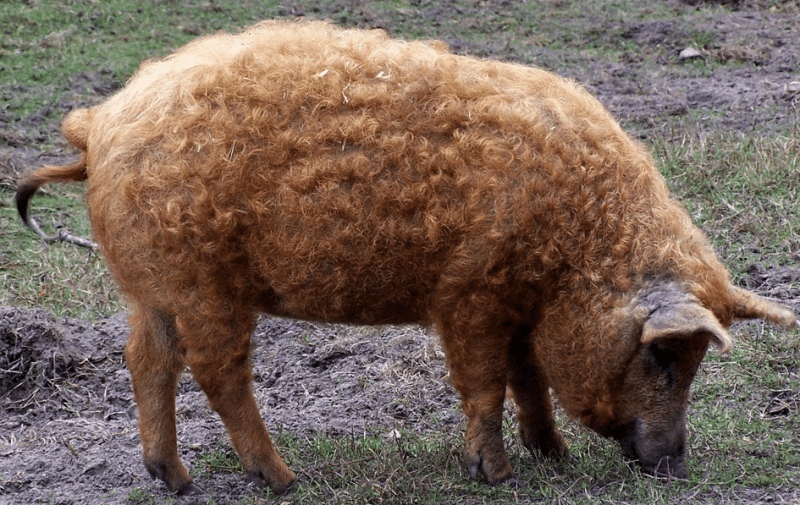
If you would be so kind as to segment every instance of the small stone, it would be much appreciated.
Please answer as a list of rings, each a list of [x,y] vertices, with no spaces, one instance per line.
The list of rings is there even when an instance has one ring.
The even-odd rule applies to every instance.
[[[685,61],[700,58],[704,59],[702,53],[696,49],[691,47],[684,48],[679,54],[679,61]]]

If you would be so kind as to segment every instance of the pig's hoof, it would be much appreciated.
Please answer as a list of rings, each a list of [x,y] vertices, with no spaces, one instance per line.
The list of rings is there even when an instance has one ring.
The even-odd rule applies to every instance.
[[[198,495],[203,494],[204,490],[192,482],[188,482],[177,489],[177,494],[180,496],[187,496]]]
[[[256,485],[269,488],[271,492],[280,495],[286,494],[293,491],[297,488],[299,480],[292,471],[290,477],[284,482],[270,482],[264,479],[260,471],[253,471],[248,472],[248,476]]]
[[[513,474],[498,483],[495,484],[514,488],[515,489],[520,489],[524,486],[522,481]]]
[[[152,479],[159,479],[163,481],[169,491],[178,495],[193,495],[203,493],[203,490],[194,483],[180,463],[175,467],[171,467],[166,464],[149,460],[145,460],[145,466]]]
[[[509,483],[516,485],[516,479],[510,465],[507,461],[503,462],[491,462],[480,456],[472,458],[468,458],[468,469],[471,478],[477,480],[482,477],[489,485],[497,485]]]
[[[548,431],[544,430],[527,429],[521,423],[520,428],[520,434],[523,444],[531,453],[535,458],[538,452],[546,457],[560,459],[568,454],[568,448],[566,442],[558,431],[554,428]]]

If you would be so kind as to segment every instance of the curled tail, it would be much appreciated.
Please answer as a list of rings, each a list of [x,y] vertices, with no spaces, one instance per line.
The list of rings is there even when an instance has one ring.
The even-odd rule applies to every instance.
[[[15,201],[19,215],[28,227],[35,229],[28,214],[28,203],[39,187],[50,182],[82,181],[87,179],[87,163],[88,135],[92,124],[93,112],[88,109],[78,109],[69,114],[62,125],[62,132],[70,143],[83,151],[81,158],[77,162],[62,166],[44,166],[30,174],[20,183],[15,194]]]

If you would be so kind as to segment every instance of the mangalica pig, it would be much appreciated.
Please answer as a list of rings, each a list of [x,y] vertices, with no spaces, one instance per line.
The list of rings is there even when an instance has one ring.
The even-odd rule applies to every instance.
[[[667,188],[647,151],[626,134],[598,101],[575,83],[539,69],[450,54],[442,43],[391,41],[383,31],[343,30],[321,21],[263,22],[240,34],[202,37],[162,60],[145,62],[126,87],[98,106],[72,112],[63,123],[64,134],[83,156],[70,166],[41,168],[22,182],[15,198],[24,220],[31,195],[45,182],[88,179],[87,200],[93,235],[131,307],[131,335],[125,352],[137,401],[145,467],[174,491],[198,491],[177,453],[175,398],[178,376],[187,364],[230,434],[247,474],[278,493],[291,489],[297,478],[276,453],[251,391],[250,339],[259,313],[321,321],[367,324],[418,323],[432,326],[440,336],[466,418],[465,457],[469,474],[495,484],[514,478],[501,437],[502,409],[508,389],[516,402],[521,442],[531,450],[558,457],[568,450],[554,423],[550,390],[569,414],[600,434],[618,439],[625,454],[655,475],[685,476],[687,398],[693,378],[710,343],[726,352],[733,345],[725,328],[736,318],[764,318],[787,327],[798,325],[792,312],[733,285],[708,242]]]

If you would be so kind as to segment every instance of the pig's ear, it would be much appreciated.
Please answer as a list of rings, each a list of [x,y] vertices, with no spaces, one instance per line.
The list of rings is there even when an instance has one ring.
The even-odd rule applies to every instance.
[[[713,341],[722,353],[728,352],[732,347],[732,341],[728,333],[711,311],[705,308],[695,301],[686,300],[679,303],[664,304],[649,313],[644,322],[641,335],[641,343],[647,344],[661,338],[689,337],[699,332],[705,332],[710,334]]]

